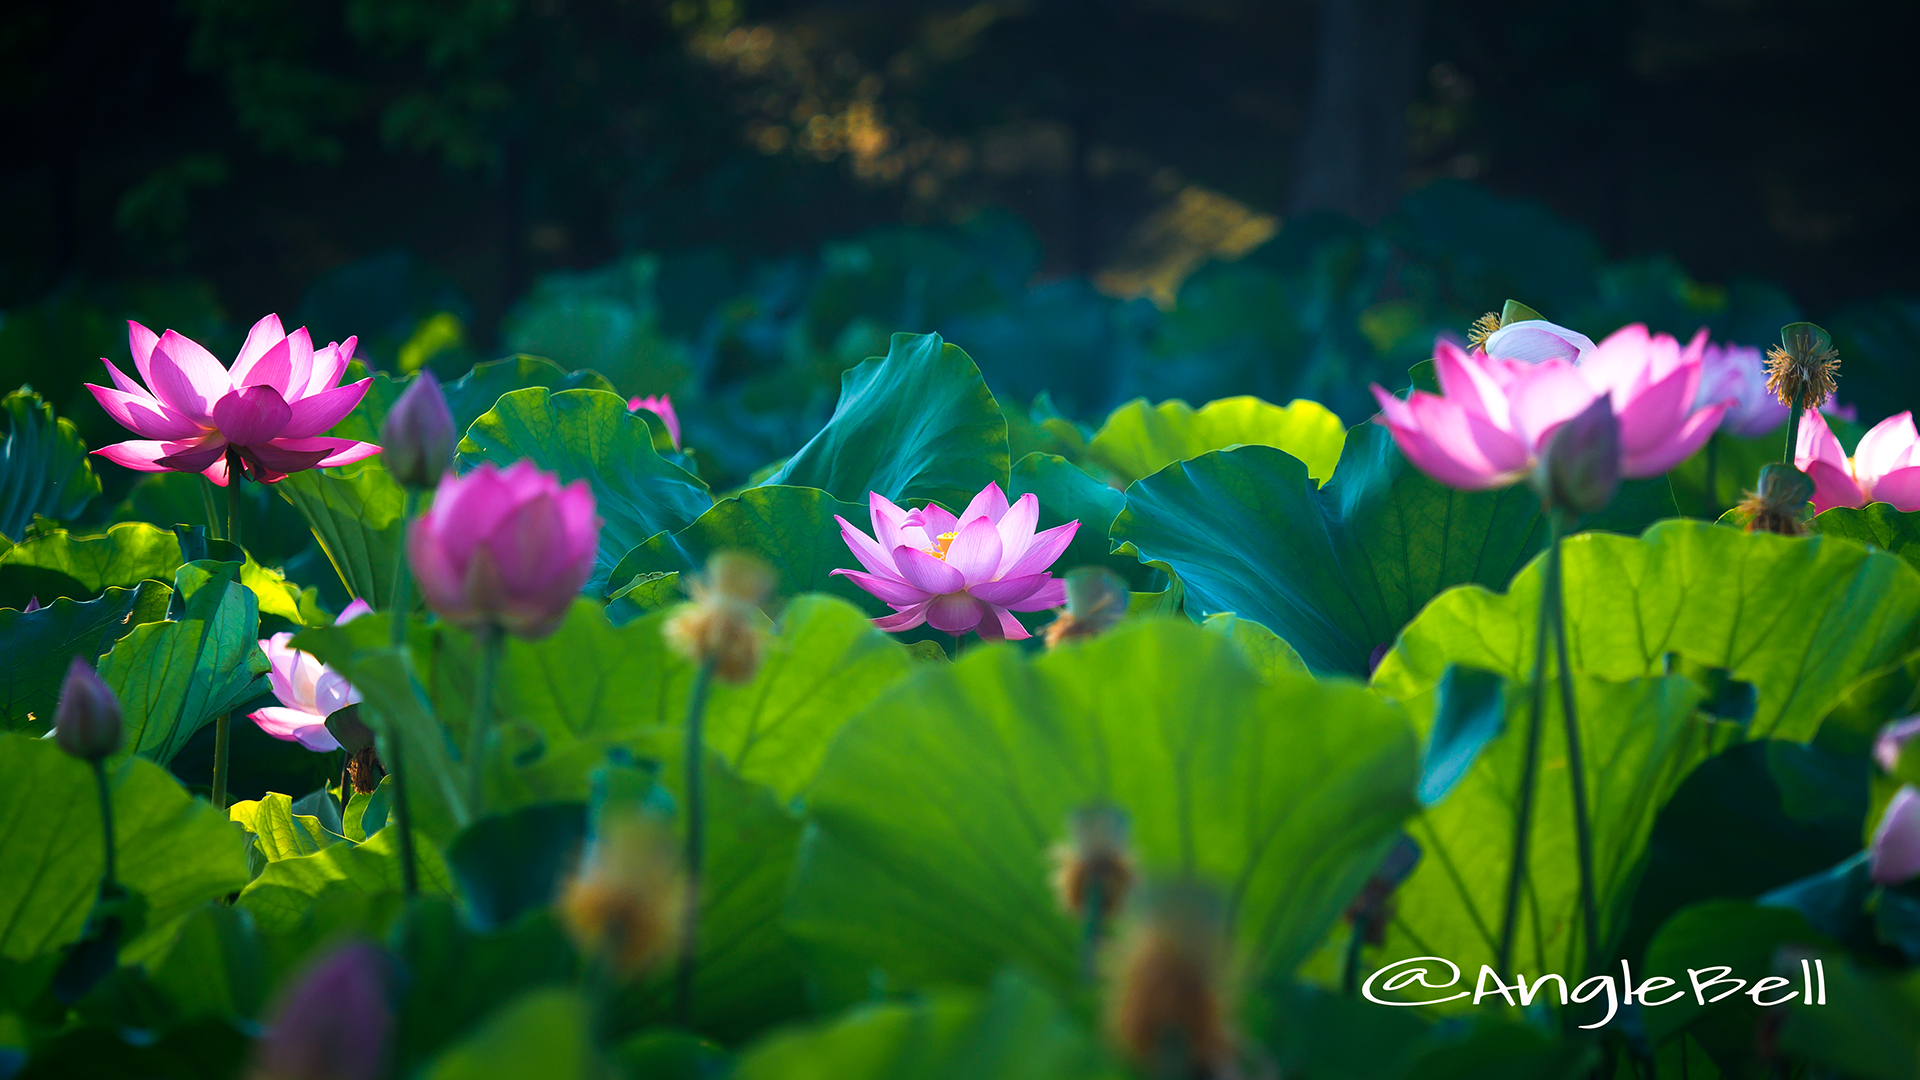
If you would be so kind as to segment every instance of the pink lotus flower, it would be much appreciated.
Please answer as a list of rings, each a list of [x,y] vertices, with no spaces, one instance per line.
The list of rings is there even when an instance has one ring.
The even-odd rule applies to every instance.
[[[673,445],[677,450],[680,446],[681,429],[669,395],[662,394],[655,396],[636,397],[629,400],[628,405],[630,412],[643,409],[653,412],[664,422]]]
[[[905,511],[877,492],[869,494],[874,539],[836,515],[845,541],[867,572],[833,569],[892,607],[897,614],[873,620],[877,628],[894,633],[927,623],[956,637],[977,629],[982,638],[1019,640],[1031,636],[1011,613],[1047,610],[1065,604],[1065,584],[1046,571],[1069,545],[1080,524],[1075,521],[1035,534],[1039,502],[1031,492],[1010,505],[997,483],[989,483],[957,518],[936,505]]]
[[[276,315],[269,314],[254,325],[230,371],[201,345],[171,330],[158,337],[138,322],[128,322],[132,359],[145,388],[103,358],[115,389],[87,385],[107,414],[143,439],[118,443],[93,451],[125,467],[146,472],[198,472],[224,487],[231,461],[238,460],[245,477],[270,484],[293,472],[360,461],[381,451],[377,445],[323,435],[358,405],[371,379],[337,387],[356,346],[356,337],[315,350],[305,327],[286,335]]]
[[[1862,436],[1851,459],[1847,457],[1822,416],[1810,413],[1801,420],[1794,464],[1814,481],[1815,491],[1812,502],[1816,512],[1839,506],[1863,507],[1872,502],[1887,502],[1903,513],[1920,509],[1920,435],[1910,411],[1886,418]]]
[[[504,471],[487,462],[463,476],[449,472],[442,478],[431,509],[413,522],[408,539],[408,557],[427,604],[446,621],[466,628],[499,627],[528,640],[543,638],[557,628],[575,597],[592,575],[601,525],[592,491],[584,479],[562,487],[557,478],[523,459]]]
[[[260,1080],[376,1080],[387,1072],[393,1023],[388,991],[389,965],[384,953],[363,941],[349,941],[307,968],[281,994],[274,1007],[271,1021],[254,1045],[248,1076]]]
[[[1898,885],[1920,875],[1920,789],[1905,784],[1895,795],[1887,806],[1874,834],[1870,852],[1870,868],[1872,879],[1880,885]]]
[[[1913,716],[1890,722],[1883,726],[1876,739],[1873,751],[1874,757],[1883,770],[1889,773],[1896,772],[1904,747],[1909,743],[1920,739],[1920,716]]]
[[[340,749],[340,745],[324,724],[329,714],[361,700],[359,693],[341,676],[324,665],[316,657],[291,647],[292,633],[280,633],[258,642],[271,664],[269,676],[272,692],[282,705],[260,709],[248,715],[267,734],[284,741],[294,741],[314,752],[329,752]],[[342,611],[334,625],[342,625],[372,611],[365,600],[355,600]]]
[[[1588,336],[1541,319],[1514,321],[1489,334],[1482,346],[1484,353],[1491,358],[1537,362],[1550,359],[1577,361],[1594,351],[1596,346]]]
[[[1576,363],[1554,358],[1533,362],[1469,353],[1444,340],[1437,342],[1436,368],[1442,394],[1414,390],[1404,402],[1376,384],[1371,388],[1383,412],[1375,419],[1391,430],[1400,449],[1414,465],[1440,482],[1465,491],[1511,486],[1531,473],[1550,434],[1602,395],[1608,395],[1618,422],[1622,477],[1649,477],[1663,474],[1696,451],[1713,433],[1729,403],[1692,407],[1700,377],[1704,331],[1683,349],[1671,335],[1652,335],[1638,323],[1616,331]]]
[[[1789,410],[1766,386],[1766,375],[1761,351],[1755,347],[1709,342],[1702,355],[1702,378],[1694,403],[1697,409],[1722,400],[1732,403],[1721,421],[1720,430],[1741,437],[1754,438],[1772,433],[1788,422]],[[1830,400],[1822,409],[1826,414],[1851,421],[1856,414],[1855,407]]]

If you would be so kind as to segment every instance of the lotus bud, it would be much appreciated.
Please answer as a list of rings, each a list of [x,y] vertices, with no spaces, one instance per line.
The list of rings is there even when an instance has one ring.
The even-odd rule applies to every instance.
[[[527,640],[540,640],[555,631],[594,570],[600,526],[593,492],[584,480],[562,486],[557,478],[523,459],[504,471],[487,462],[463,476],[449,471],[442,477],[431,510],[412,521],[408,537],[408,558],[425,601],[443,620],[466,629],[498,627]]]
[[[1191,882],[1157,887],[1147,894],[1118,949],[1107,1018],[1109,1034],[1119,1049],[1148,1075],[1215,1078],[1231,1075],[1235,1043],[1226,1023],[1230,1013],[1226,905],[1214,891]]]
[[[1799,322],[1782,327],[1780,345],[1770,347],[1767,355],[1768,387],[1784,405],[1813,411],[1824,407],[1837,390],[1838,354],[1828,333],[1813,323]]]
[[[711,556],[705,573],[688,578],[691,601],[681,606],[664,624],[663,633],[672,650],[698,665],[713,663],[715,675],[727,682],[742,683],[752,680],[759,667],[764,650],[766,619],[760,608],[772,591],[775,579],[772,570],[757,558],[743,553],[722,551]]]
[[[673,447],[680,449],[681,429],[670,395],[663,394],[655,396],[634,397],[628,401],[628,408],[630,412],[645,410],[658,416],[666,429]]]
[[[1874,757],[1884,771],[1890,774],[1897,772],[1903,750],[1908,744],[1920,739],[1920,715],[1889,722],[1881,730],[1874,745]]]
[[[1748,518],[1746,532],[1766,532],[1790,536],[1803,536],[1807,532],[1801,516],[1805,506],[1814,494],[1815,484],[1807,474],[1789,465],[1771,464],[1762,467],[1757,492],[1753,492],[1736,508]]]
[[[1095,804],[1075,810],[1069,822],[1070,839],[1054,847],[1050,854],[1055,867],[1052,881],[1057,900],[1064,912],[1077,918],[1092,916],[1099,924],[1108,921],[1125,900],[1135,879],[1134,863],[1128,847],[1129,821],[1124,811],[1108,804]]]
[[[1123,579],[1109,570],[1097,567],[1087,567],[1072,571],[1064,577],[1066,610],[1046,627],[1045,636],[1049,649],[1066,641],[1098,636],[1118,624],[1127,614],[1131,593]]]
[[[123,737],[121,708],[114,693],[99,677],[83,657],[76,656],[70,664],[64,680],[56,714],[54,739],[63,750],[75,758],[91,762],[102,761],[120,749]]]
[[[687,893],[677,858],[677,841],[671,830],[645,813],[627,811],[604,817],[579,873],[566,884],[559,907],[569,932],[583,953],[604,958],[615,975],[625,979],[642,972],[672,953],[683,921]]]
[[[1602,394],[1580,413],[1563,423],[1547,440],[1529,483],[1550,510],[1573,514],[1595,513],[1610,504],[1620,484],[1620,447],[1619,424],[1608,395]]]
[[[1873,836],[1870,852],[1870,870],[1873,881],[1884,886],[1898,885],[1920,876],[1920,790],[1912,785],[1905,785],[1899,789],[1887,806]]]
[[[388,413],[382,425],[382,441],[385,466],[398,482],[409,488],[424,489],[436,485],[452,460],[456,438],[452,416],[445,394],[430,369],[422,368]]]
[[[268,1032],[257,1045],[251,1080],[377,1080],[384,1072],[391,1021],[386,985],[387,970],[383,955],[370,944],[359,942],[343,946],[307,972],[283,997]]]

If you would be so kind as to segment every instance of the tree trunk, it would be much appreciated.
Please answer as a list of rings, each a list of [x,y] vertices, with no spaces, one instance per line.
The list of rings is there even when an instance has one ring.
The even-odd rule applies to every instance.
[[[1371,223],[1391,212],[1401,196],[1407,135],[1406,114],[1416,91],[1421,38],[1422,0],[1324,0],[1316,71],[1303,138],[1291,211],[1296,215],[1318,210],[1334,210]]]

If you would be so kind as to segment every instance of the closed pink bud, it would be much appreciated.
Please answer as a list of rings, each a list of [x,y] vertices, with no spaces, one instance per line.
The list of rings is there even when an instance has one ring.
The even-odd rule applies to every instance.
[[[363,942],[345,945],[310,970],[283,996],[268,1032],[257,1045],[251,1080],[375,1080],[383,1074],[391,1025],[384,958],[376,948]]]
[[[446,397],[431,370],[422,369],[392,407],[382,425],[384,461],[389,472],[402,484],[411,488],[428,488],[437,484],[451,461],[455,444],[454,424]]]
[[[1879,885],[1899,885],[1920,875],[1920,790],[1907,784],[1899,790],[1887,806],[1874,835],[1870,852],[1871,878]]]
[[[487,462],[464,476],[449,472],[442,478],[431,509],[413,521],[408,539],[408,558],[427,604],[445,621],[471,630],[493,625],[528,640],[543,638],[556,629],[574,598],[592,575],[601,525],[592,491],[583,480],[563,487],[557,478],[523,459],[504,471]]]
[[[64,680],[56,715],[54,739],[61,749],[74,757],[91,762],[103,760],[119,750],[122,742],[122,713],[116,696],[83,657],[77,656],[71,662]]]

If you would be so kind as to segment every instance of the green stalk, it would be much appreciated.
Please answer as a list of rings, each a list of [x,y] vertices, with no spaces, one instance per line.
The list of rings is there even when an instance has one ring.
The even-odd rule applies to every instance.
[[[230,455],[229,462],[227,493],[228,497],[226,539],[238,546],[242,544],[240,522],[240,485],[244,482],[243,475],[237,465],[237,460]]]
[[[1595,889],[1594,858],[1581,738],[1577,719],[1575,697],[1566,633],[1564,603],[1564,580],[1559,525],[1557,518],[1552,526],[1553,536],[1549,557],[1549,589],[1552,599],[1552,621],[1573,805],[1579,863],[1583,929],[1589,971],[1600,962],[1598,916]]]
[[[1709,437],[1705,449],[1706,458],[1705,479],[1706,502],[1712,518],[1717,519],[1723,510],[1717,494],[1717,475],[1722,437],[1717,432]]]
[[[1796,395],[1790,405],[1790,416],[1783,459],[1783,463],[1790,466],[1795,466],[1798,436],[1798,432],[1801,422],[1803,411],[1804,396]]]
[[[1351,934],[1344,953],[1342,981],[1342,991],[1345,996],[1352,997],[1358,994],[1360,981],[1359,977],[1364,939],[1369,929],[1368,920],[1363,917],[1352,920]]]
[[[399,828],[404,892],[409,899],[418,895],[418,879],[411,813],[406,784],[404,767],[403,736],[390,718],[384,726],[388,727],[387,764],[393,785],[393,799]],[[406,490],[403,518],[402,543],[397,550],[391,609],[393,647],[400,653],[404,666],[411,668],[407,634],[410,604],[408,592],[409,571],[404,540],[406,526],[417,511],[418,492],[409,486]]]
[[[210,796],[212,804],[216,809],[225,810],[227,806],[227,783],[229,760],[230,728],[230,714],[222,713],[215,718],[215,742],[212,784]]]
[[[1104,891],[1099,875],[1089,875],[1084,899],[1086,912],[1082,935],[1081,954],[1082,978],[1091,984],[1098,974],[1096,968],[1097,949],[1103,930]]]
[[[116,883],[116,868],[115,843],[110,788],[104,761],[92,761],[102,819],[104,842],[104,869],[101,881],[101,895],[107,895]]]
[[[1497,954],[1497,969],[1504,976],[1511,971],[1512,950],[1520,911],[1520,893],[1526,874],[1544,707],[1548,626],[1551,602],[1556,590],[1553,578],[1557,570],[1558,526],[1550,516],[1550,545],[1536,630],[1534,663],[1528,726],[1502,925]]]
[[[492,719],[494,683],[504,644],[504,635],[499,627],[489,624],[474,632],[479,653],[467,756],[469,813],[475,818],[481,816],[484,806],[484,783],[487,740]]]
[[[683,1027],[691,1024],[698,937],[700,896],[704,847],[704,751],[703,722],[716,661],[710,656],[699,667],[690,690],[685,728],[686,741],[684,779],[687,804],[687,825],[685,847],[686,896],[676,978],[676,1016]]]
[[[224,539],[224,531],[213,492],[213,482],[204,478],[201,487],[204,511],[207,522],[207,531],[210,539]]]

